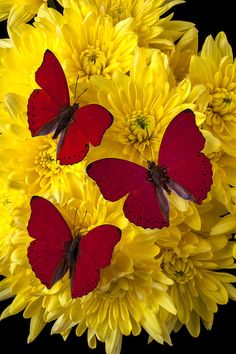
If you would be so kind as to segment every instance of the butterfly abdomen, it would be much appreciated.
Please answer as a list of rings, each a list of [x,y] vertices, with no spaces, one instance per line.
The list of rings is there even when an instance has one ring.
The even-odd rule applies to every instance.
[[[79,105],[77,104],[79,103],[75,103],[71,106],[63,107],[60,114],[57,119],[58,121],[57,127],[53,136],[53,139],[57,138],[60,133],[65,129],[67,128],[70,123],[73,119],[74,112],[75,112]]]
[[[69,269],[76,261],[77,257],[79,248],[79,244],[80,240],[78,236],[75,236],[69,247],[66,257],[67,262]]]

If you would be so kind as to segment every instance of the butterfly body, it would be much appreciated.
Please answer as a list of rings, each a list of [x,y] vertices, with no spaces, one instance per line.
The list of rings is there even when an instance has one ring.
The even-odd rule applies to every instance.
[[[89,143],[95,146],[99,146],[105,132],[113,122],[113,116],[103,107],[96,104],[89,104],[80,108],[79,103],[70,104],[69,89],[64,72],[57,58],[50,50],[45,50],[43,61],[35,74],[35,80],[41,89],[35,89],[31,94],[28,101],[27,111],[29,128],[33,137],[46,135],[53,133],[53,140],[60,135],[57,147],[57,158],[61,164],[73,164],[83,160],[89,149]]]
[[[74,277],[74,276],[76,265],[77,258],[79,253],[79,247],[80,237],[76,236],[71,240],[70,241],[66,241],[64,245],[65,249],[65,255],[61,261],[58,265],[48,287],[52,287],[56,282],[63,278],[63,277],[69,269],[69,276],[71,283],[71,285]]]
[[[62,131],[66,129],[73,120],[74,114],[74,112],[78,109],[79,105],[78,103],[74,103],[73,105],[67,107],[63,107],[60,114],[59,115],[56,119],[57,123],[57,126],[55,130],[54,134],[52,138],[54,139],[57,138],[60,133],[62,133]]]
[[[67,251],[66,258],[67,264],[69,269],[73,266],[76,261],[79,251],[79,244],[80,240],[79,236],[75,236],[71,242]]]
[[[196,124],[194,113],[190,110],[185,110],[176,116],[168,126],[163,136],[160,147],[158,158],[158,164],[149,160],[147,168],[133,162],[125,160],[113,158],[106,158],[93,162],[87,166],[87,173],[97,183],[104,198],[111,201],[115,201],[127,195],[123,208],[124,213],[127,218],[136,225],[145,228],[161,228],[169,225],[169,204],[167,196],[172,191],[184,199],[200,204],[206,197],[210,189],[212,182],[212,169],[210,161],[201,151],[205,145],[205,140]]]
[[[156,163],[152,161],[148,161],[148,169],[149,175],[148,180],[152,182],[155,186],[159,188],[160,187],[165,190],[169,195],[171,191],[170,190],[168,187],[169,178],[167,174],[167,169],[164,167],[159,166],[155,164]]]
[[[83,236],[79,234],[73,237],[71,232],[66,222],[55,206],[45,199],[41,197],[34,196],[31,200],[31,215],[28,224],[28,232],[34,239],[30,244],[28,250],[28,256],[29,262],[37,278],[49,289],[67,273],[68,269],[71,286],[71,294],[73,298],[79,297],[85,295],[96,288],[100,278],[100,270],[110,264],[114,247],[121,237],[121,230],[113,225],[105,224],[96,227]]]

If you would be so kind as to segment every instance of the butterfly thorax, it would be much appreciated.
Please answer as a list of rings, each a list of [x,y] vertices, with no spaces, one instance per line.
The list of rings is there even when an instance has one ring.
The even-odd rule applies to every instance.
[[[53,136],[53,139],[57,138],[60,133],[68,126],[73,119],[74,112],[75,112],[79,105],[78,103],[75,103],[71,106],[67,106],[62,108],[60,113],[57,119],[58,122],[57,127]]]
[[[168,187],[168,183],[170,179],[168,176],[166,168],[157,165],[152,161],[148,161],[148,169],[149,173],[148,180],[153,183],[157,186],[162,188],[169,194],[171,193],[170,189]]]
[[[72,243],[71,241],[67,250],[66,258],[67,264],[69,268],[73,266],[74,265],[78,254],[80,238],[78,236],[74,236]]]

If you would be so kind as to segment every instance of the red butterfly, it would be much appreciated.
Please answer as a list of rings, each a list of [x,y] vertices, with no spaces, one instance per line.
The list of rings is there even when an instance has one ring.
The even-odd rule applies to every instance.
[[[37,83],[42,89],[35,89],[31,94],[28,101],[28,118],[29,128],[33,137],[44,135],[54,132],[53,139],[57,138],[61,133],[57,148],[57,158],[61,164],[72,164],[81,161],[86,155],[89,149],[89,142],[94,146],[99,145],[107,128],[109,128],[113,121],[112,115],[102,106],[95,104],[90,104],[80,108],[78,103],[70,104],[69,92],[67,83],[64,72],[59,62],[56,57],[50,50],[46,50],[44,56],[42,64],[35,73],[35,79]]]
[[[185,110],[179,114],[171,121],[164,134],[160,147],[158,159],[158,166],[153,162],[148,161],[148,169],[135,163],[120,159],[112,158],[107,158],[96,161],[87,166],[87,173],[98,185],[105,199],[115,201],[123,197],[128,194],[123,207],[124,214],[133,223],[144,228],[161,228],[169,225],[169,204],[166,195],[171,193],[171,189],[183,198],[199,204],[205,199],[210,189],[212,182],[212,168],[209,159],[200,151],[204,148],[205,140],[195,122],[195,116],[191,110]]]
[[[100,279],[100,270],[110,264],[111,259],[114,247],[119,242],[121,235],[121,230],[113,225],[102,225],[94,228],[81,238],[78,235],[73,238],[70,230],[66,222],[56,207],[47,200],[41,197],[33,196],[31,200],[31,215],[28,224],[28,231],[29,235],[36,239],[30,243],[28,250],[28,258],[32,268],[36,276],[47,288],[51,288],[55,283],[62,278],[69,268],[71,283],[71,290],[72,298],[80,297],[95,289]]]

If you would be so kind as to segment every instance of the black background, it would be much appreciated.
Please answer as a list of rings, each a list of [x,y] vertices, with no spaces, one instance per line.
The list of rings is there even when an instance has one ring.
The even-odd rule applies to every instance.
[[[140,336],[136,337],[131,336],[123,338],[122,354],[137,352],[141,354],[157,354],[197,354],[228,353],[235,350],[236,323],[235,319],[236,311],[236,302],[230,301],[227,305],[218,307],[220,308],[216,315],[212,330],[207,332],[203,327],[199,338],[192,338],[184,328],[178,333],[172,335],[173,346],[161,345],[155,342],[147,345],[147,334],[143,332]],[[50,329],[53,324],[48,324],[36,340],[30,344],[26,344],[29,328],[29,320],[23,319],[22,314],[14,316],[0,322],[0,342],[1,348],[6,348],[9,353],[17,352],[27,354],[49,354],[53,353],[82,354],[104,354],[104,344],[99,343],[96,350],[90,350],[87,346],[87,340],[86,335],[80,338],[76,337],[73,329],[66,342],[58,335],[50,336]],[[194,22],[199,31],[199,44],[201,46],[206,36],[210,34],[214,37],[220,30],[226,32],[229,41],[236,54],[236,27],[235,12],[232,7],[234,5],[232,0],[217,1],[187,0],[187,3],[179,5],[174,8],[175,15],[175,19],[179,19]],[[0,312],[11,302],[5,301],[0,304]],[[1,24],[1,38],[6,36],[4,24]]]

